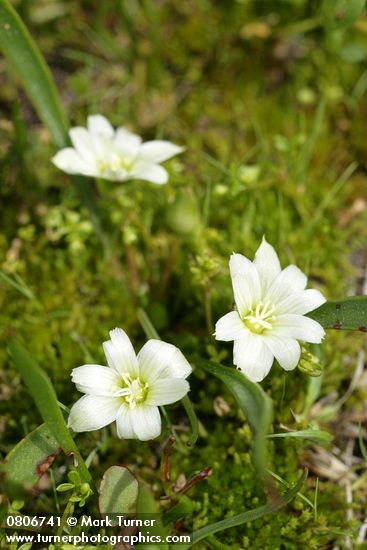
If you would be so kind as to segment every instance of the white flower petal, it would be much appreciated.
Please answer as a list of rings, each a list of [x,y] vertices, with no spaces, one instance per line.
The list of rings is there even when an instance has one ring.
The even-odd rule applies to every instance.
[[[187,394],[190,388],[189,384],[185,379],[171,378],[159,378],[152,383],[147,395],[146,404],[149,405],[162,406],[177,402]]]
[[[86,128],[78,127],[70,129],[69,133],[72,143],[74,147],[81,157],[85,162],[92,166],[96,166],[96,151],[94,145],[92,136]]]
[[[229,265],[231,277],[238,273],[252,277],[252,273],[254,270],[253,262],[252,262],[247,258],[243,255],[238,253],[233,253],[230,257]]]
[[[266,299],[271,303],[277,304],[284,300],[291,293],[303,291],[307,284],[307,277],[296,265],[289,265],[278,275],[266,294]]]
[[[98,365],[85,365],[80,367],[73,369],[71,374],[72,380],[76,385],[77,389],[82,392],[87,394],[111,396],[111,395],[119,382],[119,378],[115,370],[110,368]]]
[[[163,184],[167,183],[168,179],[168,172],[162,167],[156,164],[141,163],[136,164],[131,172],[131,176],[135,178],[145,180],[157,184]]]
[[[315,321],[305,316],[294,314],[286,314],[278,316],[273,326],[274,335],[289,338],[301,340],[312,343],[320,343],[325,335],[325,332],[321,325]]]
[[[121,404],[121,398],[92,395],[85,395],[72,406],[68,421],[68,426],[76,432],[90,431],[97,430],[109,424],[115,420]]]
[[[190,365],[179,349],[173,345],[159,340],[151,339],[144,345],[138,354],[138,358],[140,370],[140,376],[144,382],[151,384],[158,378],[185,378],[190,374],[192,370]]]
[[[129,373],[137,377],[139,373],[138,361],[132,345],[126,333],[121,328],[117,328],[109,332],[111,340],[103,343],[104,351],[107,359],[108,365],[116,370],[119,374]]]
[[[260,298],[260,292],[259,290],[260,286],[259,279],[249,279],[245,274],[237,273],[232,276],[232,284],[234,295],[235,302],[240,316],[246,315],[251,308],[259,302]]]
[[[119,152],[126,155],[132,159],[138,155],[142,141],[141,137],[131,132],[125,128],[121,127],[117,129],[114,140],[114,145]]]
[[[131,422],[136,438],[142,441],[153,439],[159,436],[161,432],[161,420],[158,407],[143,404],[131,409],[129,413]]]
[[[82,159],[78,153],[73,148],[69,147],[61,150],[51,159],[54,165],[63,171],[69,174],[79,174],[93,177],[97,175],[96,169],[94,165],[90,165]]]
[[[160,163],[184,151],[184,149],[168,141],[158,140],[152,140],[154,141],[149,141],[143,144],[142,145],[139,152],[138,159],[148,163],[152,163],[155,164]]]
[[[115,133],[113,128],[109,121],[103,116],[98,114],[99,115],[94,115],[88,116],[87,121],[87,125],[89,132],[97,135],[104,136],[108,138],[113,138]]]
[[[215,331],[214,335],[217,340],[226,341],[231,341],[241,339],[245,334],[249,332],[241,320],[239,315],[237,311],[233,311],[228,313],[222,317],[218,320],[215,327]]]
[[[236,299],[236,291],[237,293],[242,304],[246,304],[250,303],[250,307],[260,301],[261,297],[261,289],[259,275],[256,266],[244,256],[240,254],[235,253],[231,255],[229,264],[232,281]],[[237,307],[242,314],[241,307],[236,300]],[[243,294],[242,298],[245,300],[241,300],[241,296]],[[243,291],[241,290],[241,286],[243,287]]]
[[[299,343],[294,339],[288,338],[278,337],[274,335],[267,335],[264,339],[265,344],[266,344],[271,352],[275,357],[281,367],[285,370],[292,370],[296,367],[298,363],[300,358],[301,350]]]
[[[116,420],[117,434],[119,438],[128,439],[136,439],[137,437],[133,428],[132,421],[131,411],[130,407],[126,404],[122,404],[118,412]]]
[[[318,290],[312,289],[308,289],[300,292],[292,293],[277,305],[276,312],[277,310],[277,314],[283,314],[287,313],[303,315],[317,308],[327,301],[322,294]]]
[[[256,382],[262,381],[268,373],[273,363],[274,357],[267,346],[265,345],[261,336],[249,333],[245,338],[234,342],[234,357],[233,362],[251,381]]]
[[[275,279],[281,272],[281,268],[278,256],[273,247],[268,243],[264,237],[260,246],[257,251],[253,262],[256,267],[258,271],[263,293],[266,292]]]

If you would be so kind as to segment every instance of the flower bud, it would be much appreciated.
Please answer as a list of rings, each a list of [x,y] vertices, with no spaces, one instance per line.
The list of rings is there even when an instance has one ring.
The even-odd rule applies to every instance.
[[[184,191],[179,191],[172,204],[168,206],[166,216],[166,222],[169,228],[174,232],[180,235],[187,235],[199,229],[201,224],[200,219],[200,215],[196,199],[192,194]]]
[[[304,348],[302,348],[301,358],[298,365],[299,370],[305,374],[314,377],[319,377],[322,373],[322,367],[318,358],[310,352]]]

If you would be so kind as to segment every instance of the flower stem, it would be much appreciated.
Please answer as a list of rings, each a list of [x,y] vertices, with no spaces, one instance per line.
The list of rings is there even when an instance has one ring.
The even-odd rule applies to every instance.
[[[199,432],[199,423],[195,412],[192,404],[188,396],[189,395],[185,395],[181,401],[184,407],[190,423],[192,431],[191,437],[189,441],[187,442],[187,446],[191,447],[195,444],[198,438]]]
[[[145,333],[148,338],[156,339],[160,340],[161,339],[154,327],[145,311],[141,308],[139,308],[137,312],[138,319]]]

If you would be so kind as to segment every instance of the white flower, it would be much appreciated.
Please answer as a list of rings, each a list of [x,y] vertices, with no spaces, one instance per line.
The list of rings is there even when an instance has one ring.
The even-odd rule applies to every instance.
[[[168,180],[168,172],[159,164],[184,150],[180,147],[167,141],[155,140],[142,143],[141,137],[122,127],[115,130],[106,118],[101,115],[88,116],[87,128],[79,127],[72,128],[69,133],[73,147],[68,147],[61,150],[53,157],[52,162],[60,169],[70,174],[78,174],[115,181],[124,181],[132,179],[142,179],[158,184],[165,184]]]
[[[315,343],[320,343],[325,333],[320,324],[304,315],[318,307],[326,301],[319,291],[311,289],[306,290],[307,276],[293,264],[282,270],[275,250],[264,238],[252,262],[241,254],[233,254],[230,259],[230,267],[236,310],[224,315],[216,324],[215,336],[217,340],[234,341],[234,352],[233,362],[249,379],[256,382],[264,379],[268,373],[275,358],[284,370],[293,370],[299,361],[301,352],[298,340]]]
[[[137,356],[127,335],[122,329],[116,328],[110,332],[111,340],[104,342],[103,346],[107,361],[108,367],[97,365],[85,365],[72,370],[72,379],[78,390],[86,394],[72,406],[67,425],[77,432],[97,430],[116,421],[118,438],[148,440],[157,437],[161,432],[161,420],[158,406],[171,404],[183,398],[189,390],[189,384],[185,379],[191,372],[191,367],[179,349],[172,345],[158,340],[151,339],[142,348]]]

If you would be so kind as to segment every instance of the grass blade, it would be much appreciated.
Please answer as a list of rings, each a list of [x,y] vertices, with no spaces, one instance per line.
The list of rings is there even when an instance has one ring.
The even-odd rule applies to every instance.
[[[67,124],[57,90],[48,67],[24,24],[8,0],[0,0],[0,48],[13,66],[37,111],[40,118],[50,130],[55,144],[59,147],[65,147],[68,143]]]
[[[363,332],[367,332],[367,296],[356,296],[336,301],[331,301],[327,302],[315,310],[309,313],[308,316],[318,322],[326,329],[358,330]]]
[[[194,363],[219,379],[225,384],[235,397],[239,405],[245,413],[254,436],[253,453],[253,457],[254,465],[261,474],[264,472],[267,465],[267,447],[266,436],[269,432],[272,421],[272,404],[271,400],[263,390],[260,385],[252,382],[237,370],[206,360],[195,358]]]
[[[328,432],[323,430],[315,429],[307,429],[303,430],[286,432],[271,434],[267,435],[268,438],[298,438],[309,439],[313,441],[316,441],[325,443],[329,443],[332,439],[332,435]]]
[[[92,479],[86,466],[67,427],[60,409],[57,402],[57,398],[53,387],[47,375],[37,364],[22,345],[17,340],[12,340],[9,345],[10,352],[15,364],[23,379],[43,419],[46,423],[50,431],[62,449],[67,454],[74,454],[78,463],[78,469],[82,480],[91,483]]]

